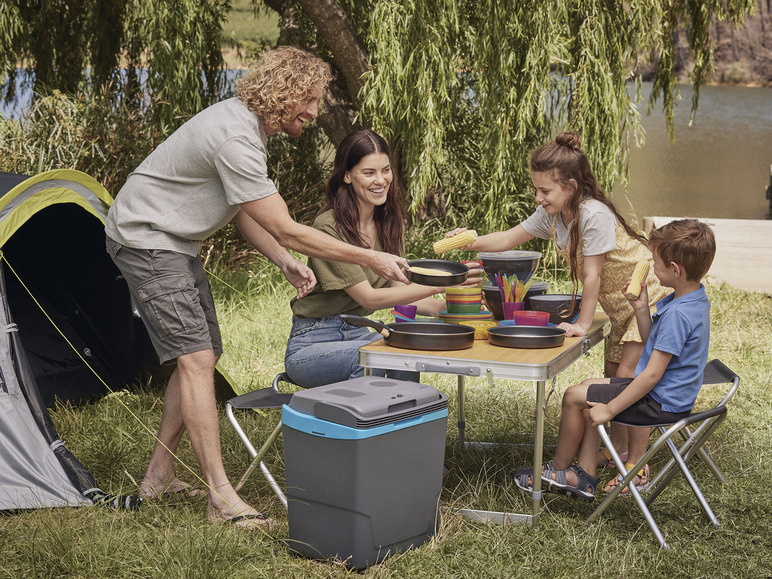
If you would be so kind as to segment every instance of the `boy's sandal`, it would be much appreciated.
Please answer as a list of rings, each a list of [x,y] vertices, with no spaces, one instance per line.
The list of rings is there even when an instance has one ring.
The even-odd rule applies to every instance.
[[[598,462],[598,466],[611,468],[612,469],[616,469],[615,463],[608,448],[604,448],[599,454]],[[620,454],[621,459],[626,462],[629,455],[628,451]]]
[[[570,468],[563,471],[553,471],[556,475],[556,480],[550,482],[549,490],[563,494],[570,494],[571,496],[592,502],[595,498],[595,491],[599,482],[597,478],[589,474],[581,467],[577,464],[573,464]],[[567,484],[565,474],[569,470],[573,471],[576,475],[578,483],[574,486]],[[549,474],[545,470],[545,475]]]
[[[639,491],[649,482],[650,469],[648,464],[645,464],[643,468],[639,471],[633,479],[633,483]],[[621,483],[624,477],[621,474],[610,480],[606,485],[603,490],[604,493],[609,493],[613,491],[615,487]],[[629,471],[631,469],[635,467],[635,464],[629,462],[625,462],[625,469]],[[621,492],[621,494],[626,495],[630,492],[628,487],[625,487]]]
[[[533,468],[520,468],[514,470],[511,475],[516,486],[522,490],[528,492],[533,492],[532,484],[529,484],[528,479],[533,477]],[[542,468],[542,472],[553,469],[553,461],[549,460]]]
[[[562,470],[555,469],[552,461],[546,465],[541,477],[542,480],[548,492],[555,492],[562,493],[565,488],[569,486],[567,482],[566,472],[572,468],[572,467]]]
[[[529,476],[533,474],[533,470],[532,466],[527,468],[522,468],[516,469],[511,473],[513,477],[518,476],[525,474]],[[542,472],[546,469],[553,469],[553,460],[549,460],[542,468]]]
[[[526,492],[533,493],[533,488],[531,484],[529,484],[529,480],[532,476],[532,470],[530,474],[512,474],[514,483],[518,488]]]

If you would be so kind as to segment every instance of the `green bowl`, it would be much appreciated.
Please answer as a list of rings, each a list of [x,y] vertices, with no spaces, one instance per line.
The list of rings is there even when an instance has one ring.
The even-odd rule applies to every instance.
[[[481,308],[480,302],[475,303],[471,304],[463,304],[450,302],[446,302],[447,313],[478,313]]]

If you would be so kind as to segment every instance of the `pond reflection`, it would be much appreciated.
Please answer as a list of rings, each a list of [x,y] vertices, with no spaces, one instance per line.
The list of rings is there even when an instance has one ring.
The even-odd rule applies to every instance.
[[[667,134],[663,115],[659,110],[642,119],[647,132],[644,148],[631,151],[629,186],[626,192],[620,187],[614,188],[614,200],[623,215],[642,225],[643,216],[657,216],[765,219],[770,205],[765,198],[765,188],[769,185],[772,160],[772,88],[758,88],[706,86],[701,89],[698,111],[693,126],[688,126],[692,90],[690,86],[682,86],[679,107],[675,112],[676,143],[671,143]],[[648,95],[651,85],[646,83],[643,94]]]

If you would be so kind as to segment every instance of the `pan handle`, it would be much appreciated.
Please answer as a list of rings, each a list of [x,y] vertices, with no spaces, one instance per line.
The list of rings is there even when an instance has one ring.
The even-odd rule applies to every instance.
[[[388,338],[392,332],[386,325],[381,322],[364,317],[351,314],[340,314],[341,319],[345,322],[356,327],[369,327],[375,329],[385,337]]]

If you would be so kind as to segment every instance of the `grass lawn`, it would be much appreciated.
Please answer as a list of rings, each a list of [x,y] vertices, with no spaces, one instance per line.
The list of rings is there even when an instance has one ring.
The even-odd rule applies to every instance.
[[[718,530],[708,525],[687,485],[680,476],[656,502],[652,511],[672,549],[662,552],[632,500],[618,501],[595,525],[581,526],[592,505],[546,493],[539,529],[474,523],[453,512],[453,506],[528,513],[528,499],[507,477],[513,467],[531,465],[531,450],[523,445],[504,446],[494,451],[466,451],[457,446],[454,377],[425,374],[423,380],[446,393],[451,401],[445,461],[452,470],[443,485],[439,530],[434,538],[418,548],[392,557],[363,573],[373,577],[591,577],[652,576],[675,577],[772,577],[772,492],[766,483],[772,476],[772,362],[772,299],[765,295],[709,285],[709,295],[713,304],[711,353],[742,376],[741,388],[730,408],[729,416],[707,447],[729,480],[724,487],[700,464],[692,469],[722,525]],[[137,514],[93,508],[38,510],[1,516],[0,577],[204,577],[325,577],[357,575],[339,563],[321,562],[293,556],[282,542],[288,535],[285,511],[258,473],[243,488],[243,496],[279,520],[271,535],[209,524],[205,518],[206,498],[174,497],[144,505]],[[51,412],[61,437],[107,492],[134,493],[149,458],[162,406],[162,393],[152,387],[141,390],[123,391],[80,407],[60,407]],[[238,289],[213,281],[226,342],[223,364],[233,378],[247,389],[263,388],[282,367],[283,350],[290,325],[288,290],[265,265],[232,282]],[[534,392],[531,383],[497,381],[491,388],[484,378],[473,378],[466,394],[469,438],[526,444],[531,440]],[[545,430],[548,445],[556,440],[561,393],[569,384],[602,372],[602,348],[596,348],[560,376],[557,395],[549,403]],[[227,473],[236,480],[248,465],[248,456],[223,414],[221,422],[223,454]],[[249,417],[248,428],[256,440],[265,437],[275,423],[276,413]],[[196,463],[186,439],[180,447],[180,477],[195,483]],[[275,475],[283,483],[282,446],[276,443],[268,460]],[[714,400],[714,393],[703,392],[703,400]]]
[[[279,17],[273,10],[267,15],[263,13],[256,15],[251,0],[234,0],[227,20],[224,24],[222,30],[224,43],[222,47],[223,56],[229,68],[244,68],[251,60],[243,58],[248,54],[256,52],[261,45],[274,46],[279,36]]]

